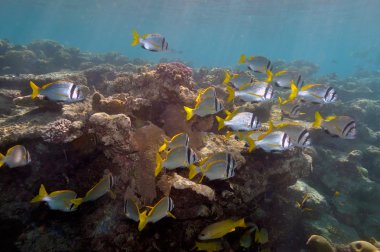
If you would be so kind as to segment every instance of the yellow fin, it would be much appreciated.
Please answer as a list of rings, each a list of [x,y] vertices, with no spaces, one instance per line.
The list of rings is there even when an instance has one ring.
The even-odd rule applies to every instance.
[[[280,97],[278,97],[278,101],[279,105],[284,104],[282,102],[282,98]]]
[[[143,212],[139,214],[139,221],[140,219],[138,226],[138,230],[141,231],[144,229],[147,223],[147,212],[146,210],[144,211]]]
[[[72,203],[77,207],[83,203],[83,198],[78,198],[70,200],[71,204]]]
[[[0,169],[4,164],[4,160],[3,162],[4,156],[4,155],[0,153]]]
[[[239,63],[245,63],[246,61],[246,56],[243,54],[242,53],[238,62]]]
[[[277,77],[278,76],[283,74],[287,72],[287,70],[282,70],[277,72],[273,75]]]
[[[231,87],[227,85],[226,87],[229,94],[228,98],[227,99],[228,102],[230,102],[234,99],[235,95],[235,90]]]
[[[252,151],[255,147],[255,143],[253,139],[249,137],[247,137],[247,141],[249,145],[248,151],[251,152],[252,152]]]
[[[328,117],[323,120],[327,122],[337,119],[336,118],[338,117],[336,116],[328,116]]]
[[[165,150],[167,146],[167,144],[165,143],[161,145],[158,151],[159,152],[161,152]]]
[[[155,177],[157,177],[159,173],[160,173],[163,168],[163,160],[159,153],[156,153],[156,164],[155,173]]]
[[[193,164],[192,164],[188,167],[189,169],[189,179],[191,179],[195,177],[197,173],[196,169],[197,167]]]
[[[243,85],[239,87],[239,90],[243,90],[252,85],[252,83],[244,83]]]
[[[38,96],[39,92],[39,88],[40,89],[33,81],[30,81],[30,86],[32,89],[32,99],[34,99]]]
[[[184,106],[184,110],[186,111],[186,119],[187,121],[191,119],[193,117],[194,113],[194,109],[192,109],[188,107]]]
[[[239,219],[236,223],[236,226],[239,227],[248,227],[245,222],[244,218]]]
[[[301,89],[301,91],[304,91],[311,88],[315,86],[319,86],[322,84],[306,84],[308,85],[304,85]]]
[[[42,183],[39,190],[39,194],[32,199],[31,202],[31,203],[35,203],[43,200],[44,197],[48,196],[48,194],[43,184]]]
[[[318,112],[319,111],[315,112],[315,120],[313,124],[312,123],[312,128],[320,128],[323,121],[324,120],[320,113]]]
[[[228,131],[225,136],[227,138],[228,138],[234,134],[234,132],[232,131]]]
[[[131,44],[133,46],[137,45],[139,42],[139,36],[137,32],[135,31],[133,31],[133,40]]]
[[[300,126],[303,124],[296,122],[286,122],[278,124],[274,127],[280,129],[284,127],[291,126]]]
[[[293,80],[292,79],[291,86],[291,92],[288,98],[288,101],[292,101],[293,100],[297,97],[298,93],[298,89]]]
[[[171,212],[167,212],[168,216],[174,219],[176,219],[176,218]]]
[[[218,130],[220,130],[225,126],[224,122],[225,120],[218,116],[216,116],[216,120],[218,121]]]
[[[225,71],[225,78],[223,82],[223,84],[228,84],[230,82],[231,76],[228,71]]]
[[[273,77],[273,73],[268,69],[266,71],[267,77],[266,82],[268,82],[268,83],[272,81]]]

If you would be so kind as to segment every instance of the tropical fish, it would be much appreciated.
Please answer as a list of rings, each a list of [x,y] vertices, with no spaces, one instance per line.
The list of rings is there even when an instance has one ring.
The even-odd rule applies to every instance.
[[[65,81],[59,81],[46,84],[41,87],[41,88],[31,81],[30,82],[30,86],[32,89],[32,98],[35,99],[39,94],[45,97],[49,100],[60,102],[60,101],[68,103],[73,102],[82,101],[84,98],[83,92],[79,86],[73,83]]]
[[[160,173],[163,168],[169,169],[169,170],[178,168],[183,167],[187,167],[192,164],[198,161],[198,158],[196,154],[190,147],[186,146],[180,146],[170,150],[167,154],[166,158],[164,159],[163,160],[159,153],[156,154],[156,163],[155,176],[156,176]]]
[[[153,52],[159,52],[168,51],[168,43],[165,38],[165,37],[159,34],[145,34],[140,37],[136,31],[133,31],[133,40],[131,45],[134,46],[140,43],[142,48]]]
[[[244,221],[244,217],[243,219],[235,220],[229,219],[217,222],[210,225],[209,225],[202,230],[197,239],[204,240],[216,239],[220,238],[229,233],[235,231],[236,227],[247,227],[247,226]]]
[[[293,101],[286,100],[284,101],[279,97],[278,96],[279,106],[283,115],[285,115],[291,118],[296,118],[300,116],[306,114],[303,112],[301,112],[301,104],[299,104],[297,100],[291,100]]]
[[[65,212],[71,212],[77,210],[77,206],[71,202],[71,201],[77,197],[77,195],[74,191],[68,190],[62,190],[53,192],[49,194],[47,192],[43,184],[41,184],[41,186],[39,190],[39,194],[32,199],[31,203],[41,202],[42,201],[46,202],[50,209],[53,210],[57,210]]]
[[[312,211],[312,209],[308,208],[305,206],[307,201],[310,197],[310,195],[309,194],[305,194],[301,202],[296,201],[296,207],[302,210],[303,211]]]
[[[272,81],[276,86],[286,88],[290,88],[293,81],[298,88],[301,88],[304,84],[304,82],[301,75],[297,72],[293,71],[282,70],[274,74]]]
[[[312,127],[314,128],[318,128],[322,127],[328,133],[333,136],[337,136],[344,139],[355,139],[357,134],[356,125],[356,123],[354,119],[348,116],[330,116],[324,119],[320,114],[321,113],[317,112],[315,114],[315,122],[314,122]]]
[[[264,244],[268,242],[268,233],[266,229],[264,228],[260,228],[262,229],[256,229],[255,236],[255,242],[259,243],[260,244]]]
[[[249,102],[262,102],[271,100],[273,97],[273,86],[265,82],[260,82],[256,83],[253,83],[246,85],[241,86],[239,90],[237,91],[232,88],[233,87],[227,86],[226,87],[229,94],[227,101],[230,102],[236,97],[237,97],[244,101]]]
[[[273,67],[270,60],[265,57],[261,56],[251,56],[247,58],[244,54],[242,54],[238,63],[246,63],[249,70],[254,71],[252,72],[266,73],[268,69],[269,70],[272,71]]]
[[[336,92],[334,88],[330,86],[322,84],[308,84],[304,86],[299,90],[295,84],[294,85],[294,81],[291,85],[291,92],[289,96],[288,100],[291,101],[297,97],[302,101],[305,102],[315,103],[319,104],[328,103],[332,103],[336,101],[338,97]]]
[[[200,89],[198,93],[198,95],[195,101],[196,101],[196,106],[197,108],[201,101],[206,100],[208,98],[216,98],[216,91],[214,87],[211,86],[205,89]]]
[[[234,131],[248,131],[257,129],[261,128],[261,123],[258,118],[257,116],[250,112],[240,112],[236,114],[233,117],[228,120],[220,118],[221,117],[216,116],[219,126],[218,125],[218,130],[222,129],[224,126],[228,126],[230,128]]]
[[[124,212],[127,218],[134,220],[135,222],[139,222],[138,229],[140,232],[144,228],[147,223],[147,211],[140,212],[139,208],[133,200],[129,198],[125,199]]]
[[[290,137],[285,132],[279,131],[273,131],[275,132],[265,133],[259,137],[259,140],[255,141],[251,140],[253,139],[248,139],[249,141],[249,151],[251,151],[255,148],[260,148],[267,152],[278,151],[283,151],[292,147],[292,145],[290,141]]]
[[[213,241],[196,242],[196,244],[194,248],[197,248],[197,251],[203,251],[210,252],[221,251],[223,248],[221,240],[211,240]]]
[[[215,97],[211,97],[202,101],[202,99],[199,104],[198,103],[194,109],[184,106],[184,108],[186,112],[186,120],[190,120],[194,115],[197,115],[202,117],[213,114],[217,113],[222,110],[223,110],[223,105],[220,101],[220,100]]]
[[[249,74],[246,73],[236,74],[231,75],[228,71],[225,71],[225,76],[226,76],[223,82],[223,84],[227,84],[231,83],[234,87],[238,89],[242,86],[248,83],[252,83],[253,81],[253,77]]]
[[[297,123],[287,122],[286,123],[282,123],[275,126],[273,127],[276,129],[284,132],[289,136],[291,143],[291,145],[303,148],[308,147],[311,145],[310,133],[309,133],[308,129],[304,127]]]
[[[31,162],[31,158],[29,153],[24,146],[20,145],[15,145],[9,149],[5,155],[5,156],[0,153],[0,168],[5,164],[10,168],[12,168],[24,166],[30,163]]]
[[[187,133],[179,133],[174,136],[169,140],[168,140],[164,138],[164,143],[160,146],[159,151],[160,152],[165,151],[169,151],[174,148],[182,146],[188,146],[189,142],[189,137]]]
[[[215,180],[219,179],[224,180],[233,177],[235,174],[236,162],[230,153],[221,152],[216,154],[212,155],[204,161],[200,161],[200,167],[196,167],[195,165],[190,165],[189,168],[190,172],[189,173],[189,178],[192,179],[199,171],[203,174],[199,182],[200,184],[205,176],[210,180]]]
[[[85,202],[92,201],[94,201],[107,193],[111,193],[112,198],[116,198],[114,194],[111,190],[114,184],[114,180],[112,174],[109,174],[105,176],[95,185],[86,193],[85,197],[72,200],[73,203],[77,206]]]

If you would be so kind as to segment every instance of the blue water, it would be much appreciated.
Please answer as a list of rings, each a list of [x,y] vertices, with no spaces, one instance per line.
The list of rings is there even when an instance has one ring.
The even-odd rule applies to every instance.
[[[161,58],[180,59],[196,67],[205,66],[235,67],[240,54],[245,53],[249,55],[264,55],[273,60],[281,59],[289,61],[298,60],[306,60],[320,65],[320,74],[335,73],[342,75],[349,75],[360,69],[376,70],[380,68],[380,29],[379,0],[211,0],[75,0],[33,1],[27,0],[1,0],[0,17],[0,38],[5,38],[14,43],[27,43],[40,38],[55,40],[68,46],[77,47],[85,51],[100,52],[116,51],[133,58],[157,61]],[[131,45],[133,29],[141,33],[159,33],[165,35],[170,47],[183,53],[153,53]]]

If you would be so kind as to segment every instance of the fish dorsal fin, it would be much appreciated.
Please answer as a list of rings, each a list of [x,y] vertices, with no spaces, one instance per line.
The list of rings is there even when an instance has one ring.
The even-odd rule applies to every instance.
[[[320,86],[322,84],[306,84],[308,85],[304,85],[301,89],[301,91],[304,91],[316,86]]]
[[[288,72],[287,70],[282,70],[277,72],[273,75],[277,77],[278,76]]]
[[[160,205],[166,203],[163,201],[168,200],[168,197],[164,197],[159,201],[152,207],[147,216],[150,217],[154,214],[156,210]]]
[[[14,149],[19,147],[19,145],[16,145],[14,146],[9,149],[8,150],[6,154],[6,156],[7,156],[13,152],[14,150]]]
[[[328,122],[336,119],[338,117],[336,116],[329,116],[327,117],[326,117],[324,121]]]
[[[49,87],[58,83],[65,82],[64,80],[60,80],[52,82],[51,82],[43,85],[41,88],[41,89],[45,89]]]
[[[251,61],[252,60],[256,57],[254,56],[249,56],[248,59],[249,60]]]
[[[267,69],[266,71],[267,77],[266,82],[268,82],[268,83],[272,81],[273,77],[273,72],[272,74],[271,70]]]
[[[291,101],[293,100],[297,97],[298,93],[298,89],[294,82],[294,80],[292,80],[291,83],[291,92],[287,100],[287,101]]]
[[[279,129],[284,128],[282,127],[293,126],[301,126],[301,124],[297,122],[286,122],[278,124],[275,126],[275,127]]]

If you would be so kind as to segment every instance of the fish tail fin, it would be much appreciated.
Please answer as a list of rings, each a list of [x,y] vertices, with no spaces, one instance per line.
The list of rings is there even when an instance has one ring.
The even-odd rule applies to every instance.
[[[39,93],[39,89],[41,89],[32,81],[30,81],[30,86],[32,89],[32,99],[36,98],[37,97]]]
[[[72,199],[70,202],[72,203],[77,207],[83,203],[84,201],[84,199],[82,198],[75,198],[77,199]]]
[[[226,87],[229,95],[227,99],[228,102],[230,102],[234,99],[235,95],[235,90],[231,87],[227,85]]]
[[[4,165],[4,161],[3,160],[5,156],[4,155],[0,153],[0,168]]]
[[[228,84],[230,82],[231,76],[230,74],[226,69],[225,74],[225,78],[223,82],[223,84]]]
[[[243,54],[242,53],[238,62],[239,63],[245,63],[246,61],[246,56]]]
[[[42,183],[39,190],[39,194],[32,199],[31,202],[32,203],[34,203],[42,201],[44,197],[48,196],[48,194],[43,184]]]
[[[157,177],[159,173],[160,173],[163,168],[163,160],[159,153],[156,153],[156,164],[155,173],[155,177]]]
[[[237,226],[240,227],[248,227],[246,223],[245,222],[244,218],[242,218],[237,221]]]
[[[268,83],[272,81],[273,77],[273,74],[271,70],[269,69],[266,70],[267,77],[266,82],[268,82]]]
[[[320,128],[323,121],[323,118],[319,112],[317,112],[319,111],[315,112],[315,120],[312,126],[312,128]]]
[[[196,165],[192,164],[188,167],[189,169],[189,179],[190,179],[194,178],[197,174],[197,169]]]
[[[294,82],[294,80],[292,80],[291,85],[291,92],[288,98],[288,101],[292,101],[293,100],[297,97],[298,93],[298,89]]]
[[[251,152],[252,152],[252,151],[255,147],[255,143],[253,139],[249,137],[247,137],[248,144],[249,146],[248,151]]]
[[[184,109],[186,113],[186,119],[187,121],[191,119],[193,117],[194,113],[194,109],[192,109],[188,107],[184,106]]]
[[[141,232],[145,227],[148,222],[147,216],[147,212],[146,210],[144,211],[143,212],[139,214],[139,219],[138,230]]]
[[[133,46],[137,45],[139,42],[139,36],[137,32],[135,31],[133,31],[133,40],[131,44]]]
[[[216,116],[216,120],[218,121],[218,130],[220,130],[225,126],[224,121],[226,121],[222,118],[218,116]]]

